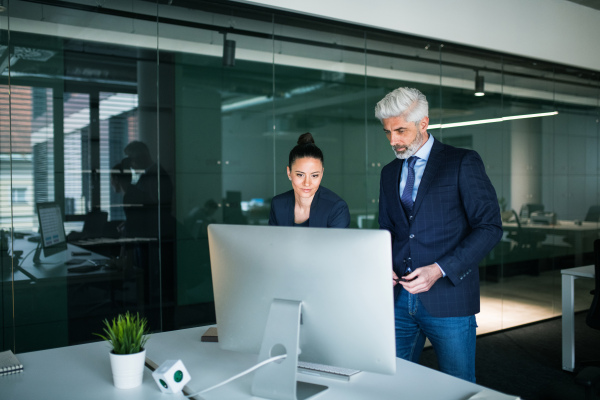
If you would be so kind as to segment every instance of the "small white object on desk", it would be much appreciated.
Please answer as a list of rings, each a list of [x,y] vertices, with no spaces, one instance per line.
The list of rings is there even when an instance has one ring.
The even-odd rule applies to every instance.
[[[171,393],[175,394],[181,392],[184,387],[191,379],[190,375],[181,360],[165,360],[152,374],[153,377],[160,389],[164,393]]]

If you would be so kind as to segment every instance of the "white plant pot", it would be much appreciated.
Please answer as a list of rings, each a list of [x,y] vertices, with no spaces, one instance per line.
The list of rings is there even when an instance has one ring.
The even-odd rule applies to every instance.
[[[110,354],[110,358],[114,384],[118,389],[128,389],[137,387],[142,384],[145,361],[146,349],[138,353],[121,355],[122,354],[114,354],[111,350]]]

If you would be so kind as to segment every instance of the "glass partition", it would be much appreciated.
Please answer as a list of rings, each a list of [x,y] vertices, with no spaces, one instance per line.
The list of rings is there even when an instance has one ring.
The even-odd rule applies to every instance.
[[[2,247],[1,346],[21,352],[93,341],[104,320],[128,309],[147,317],[154,332],[215,322],[207,231],[209,223],[267,225],[271,198],[292,188],[285,174],[289,152],[303,132],[311,132],[325,156],[324,185],[348,201],[352,229],[377,229],[380,170],[395,157],[374,114],[375,103],[399,86],[417,87],[429,98],[431,135],[445,143],[478,151],[495,188],[502,213],[504,237],[480,264],[482,311],[478,316],[480,334],[560,315],[560,269],[592,263],[592,244],[600,229],[599,215],[600,81],[591,72],[430,40],[228,2],[105,1],[12,1],[0,18],[0,175]],[[37,203],[54,201],[61,206],[69,251],[33,262],[39,245]],[[588,308],[590,300],[584,287],[576,301],[576,310]],[[482,86],[485,96],[475,96],[476,85]],[[89,266],[85,272],[68,269]]]

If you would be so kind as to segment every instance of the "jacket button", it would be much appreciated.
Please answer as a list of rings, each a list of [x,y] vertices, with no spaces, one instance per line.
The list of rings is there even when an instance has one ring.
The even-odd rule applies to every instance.
[[[410,234],[409,238],[412,238],[410,239],[414,238],[415,235],[414,234]]]

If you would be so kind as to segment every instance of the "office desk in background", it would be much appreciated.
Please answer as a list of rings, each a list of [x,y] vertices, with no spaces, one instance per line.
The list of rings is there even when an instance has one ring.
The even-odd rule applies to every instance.
[[[573,371],[575,366],[575,353],[574,310],[574,281],[578,278],[588,278],[595,279],[594,265],[585,266],[566,269],[561,270],[562,278],[562,344],[562,369],[568,371]],[[590,295],[590,304],[592,299]]]
[[[33,254],[38,244],[24,238],[15,240],[10,245],[13,250],[23,252],[19,259],[13,259],[20,264],[11,275],[10,265],[4,266],[1,278],[4,292],[11,295],[3,307],[14,307],[14,319],[7,318],[0,333],[0,338],[4,336],[9,344],[16,340],[18,349],[28,351],[61,346],[93,340],[91,333],[86,332],[87,319],[102,320],[96,313],[100,304],[109,304],[114,298],[115,290],[126,278],[122,270],[103,268],[89,272],[68,272],[68,268],[86,265],[92,263],[103,264],[109,260],[105,257],[69,243],[66,251],[49,257],[42,257],[40,263],[33,263]],[[72,258],[80,259],[85,262],[73,265],[64,262]],[[89,288],[93,288],[96,297],[90,295]],[[139,304],[142,289],[137,290]],[[141,280],[136,277],[130,279]]]
[[[114,399],[143,400],[184,398],[160,392],[153,379],[149,369],[145,367],[143,383],[137,388],[125,390],[116,389],[113,384],[109,358],[109,348],[105,341],[17,355],[25,367],[22,373],[0,377],[3,400],[46,398],[67,400],[74,399]],[[426,400],[436,399],[453,400],[465,400],[487,389],[483,387],[398,358],[396,375],[383,375],[363,372],[351,378],[349,382],[301,374],[297,377],[303,381],[325,384],[330,388],[316,398],[319,400],[397,399]],[[258,356],[254,355],[221,350],[218,343],[201,342],[200,338],[208,327],[198,327],[182,330],[153,334],[147,344],[147,357],[159,365],[167,359],[181,359],[193,379],[186,386],[194,392],[203,390],[255,365]],[[253,372],[203,395],[202,399],[248,399],[253,397],[249,394]],[[494,397],[481,397],[481,399],[516,399],[497,392],[489,391]]]
[[[583,221],[579,225],[572,220],[558,220],[555,225],[534,224],[526,221],[521,223],[521,228],[524,232],[528,231],[567,237],[573,244],[573,249],[576,265],[580,265],[582,261],[583,250],[592,251],[591,245],[588,250],[584,248],[585,243],[589,241],[591,243],[595,239],[599,237],[600,231],[600,223]],[[503,222],[502,227],[504,231],[511,232],[517,231],[519,228],[516,222]]]

